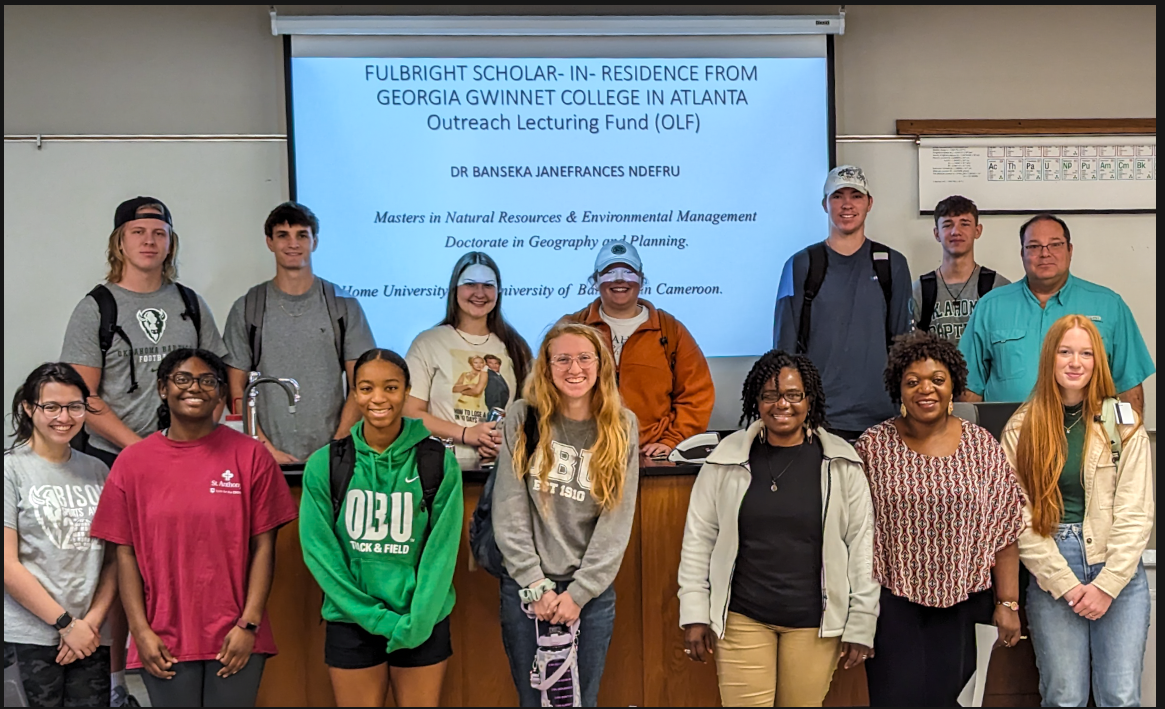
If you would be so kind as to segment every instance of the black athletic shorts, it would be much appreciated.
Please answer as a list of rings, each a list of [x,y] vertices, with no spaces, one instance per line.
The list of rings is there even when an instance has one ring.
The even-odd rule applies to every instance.
[[[437,664],[449,658],[452,654],[450,627],[450,618],[446,617],[435,625],[429,638],[417,647],[397,650],[391,653],[386,652],[387,641],[385,637],[372,634],[357,624],[334,622],[328,621],[326,625],[325,652],[325,664],[340,669],[364,669],[386,663],[392,667],[422,667]]]

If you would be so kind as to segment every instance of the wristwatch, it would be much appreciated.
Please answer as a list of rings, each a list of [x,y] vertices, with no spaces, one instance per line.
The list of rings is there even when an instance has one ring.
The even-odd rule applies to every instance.
[[[545,592],[554,590],[556,586],[555,582],[549,579],[545,578],[532,587],[522,588],[519,591],[520,599],[526,603],[533,603],[539,600]]]
[[[53,624],[58,631],[64,631],[75,620],[68,611],[64,611],[56,620]]]
[[[240,618],[236,623],[236,627],[248,631],[253,632],[257,632],[259,629],[259,625],[255,623],[251,623],[244,620]]]
[[[997,601],[996,604],[998,606],[1004,606],[1016,612],[1020,611],[1019,610],[1019,603],[1016,601]]]

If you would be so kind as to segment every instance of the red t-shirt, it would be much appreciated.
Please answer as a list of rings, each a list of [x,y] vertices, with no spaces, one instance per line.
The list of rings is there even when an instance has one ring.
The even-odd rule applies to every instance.
[[[177,661],[213,660],[220,651],[226,635],[241,616],[246,600],[251,538],[293,520],[298,514],[285,479],[270,453],[260,443],[228,427],[219,425],[212,433],[196,441],[173,441],[158,432],[125,449],[116,460],[105,487],[91,525],[91,536],[134,548],[144,587],[146,617],[153,631],[160,637]],[[256,653],[275,654],[277,649],[265,612],[253,647]],[[135,643],[131,643],[127,667],[142,667]]]

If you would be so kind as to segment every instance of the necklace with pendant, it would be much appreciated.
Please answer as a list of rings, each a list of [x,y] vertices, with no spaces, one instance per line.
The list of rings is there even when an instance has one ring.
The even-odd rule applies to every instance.
[[[765,462],[767,471],[771,480],[770,491],[777,492],[779,488],[777,482],[787,471],[797,459],[800,455],[799,445],[797,450],[793,451],[790,460],[775,477],[772,474],[772,467],[771,462],[767,456]]]

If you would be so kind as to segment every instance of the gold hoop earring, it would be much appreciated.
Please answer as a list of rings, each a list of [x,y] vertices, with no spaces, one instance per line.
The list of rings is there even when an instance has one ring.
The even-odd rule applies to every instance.
[[[948,415],[953,415],[953,399],[948,402]]]
[[[904,403],[903,402],[900,406],[900,414],[903,419],[907,418],[907,411]]]

